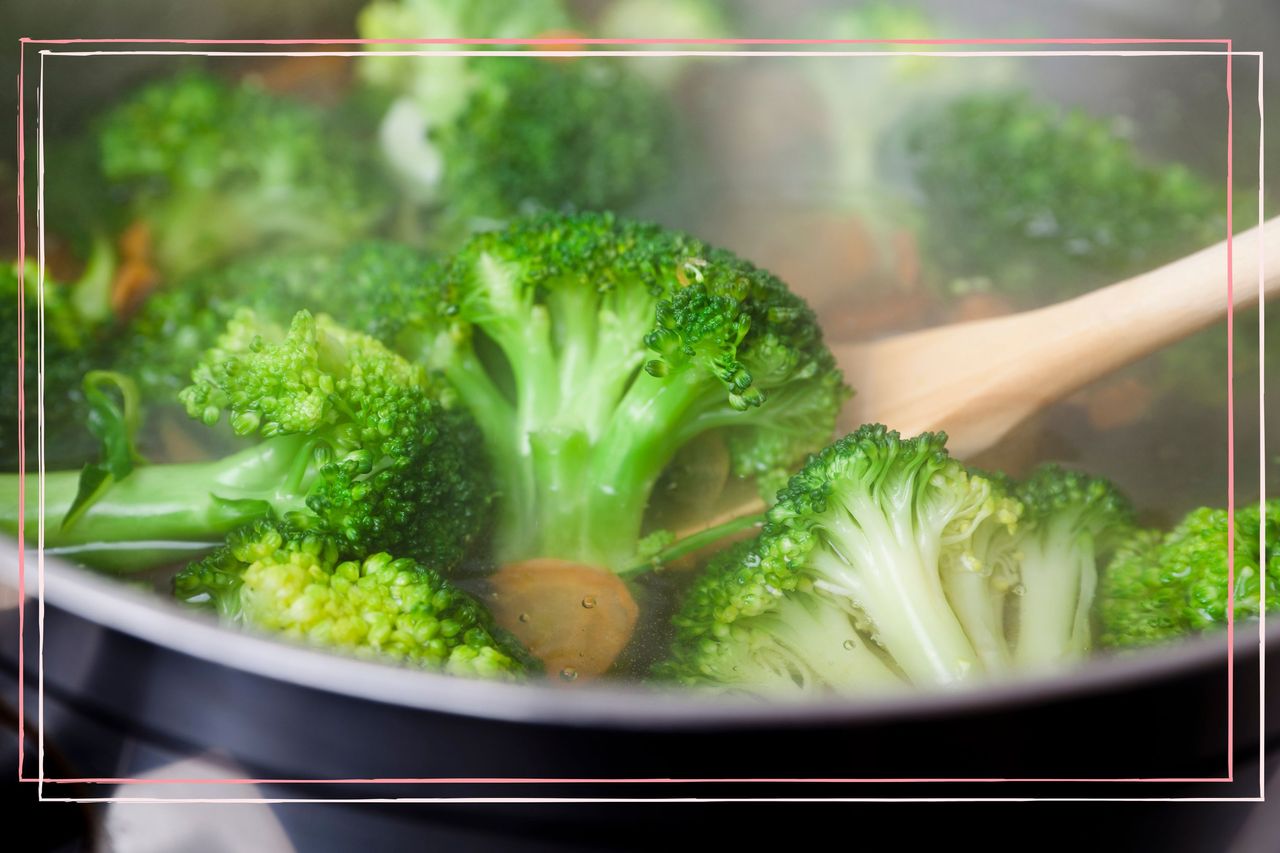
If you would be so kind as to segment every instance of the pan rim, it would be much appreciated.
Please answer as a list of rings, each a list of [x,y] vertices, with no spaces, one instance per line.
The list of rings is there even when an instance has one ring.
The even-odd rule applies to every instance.
[[[214,619],[54,557],[44,556],[44,602],[100,626],[209,663],[269,679],[332,694],[423,711],[526,724],[630,730],[658,730],[822,724],[858,724],[1008,710],[1018,707],[1153,682],[1165,677],[1227,664],[1225,632],[1133,654],[1093,660],[1064,672],[1023,676],[952,691],[910,690],[853,701],[835,696],[807,702],[777,702],[632,685],[595,685],[587,689],[474,680],[354,658],[218,624]],[[1234,661],[1253,661],[1262,647],[1280,648],[1279,619],[1262,634],[1246,626],[1236,632]],[[19,569],[16,546],[0,559],[0,583],[16,588]],[[30,582],[40,555],[28,549],[25,562]]]

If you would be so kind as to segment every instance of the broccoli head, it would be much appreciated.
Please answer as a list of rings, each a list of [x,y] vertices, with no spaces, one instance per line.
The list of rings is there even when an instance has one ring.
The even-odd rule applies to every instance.
[[[861,629],[867,627],[866,619],[840,598],[829,595],[809,582],[801,581],[785,591],[774,587],[764,570],[756,541],[745,541],[722,552],[705,568],[674,620],[676,635],[671,656],[658,664],[653,672],[658,679],[752,695],[804,698],[830,693],[865,693],[903,685],[903,678]]]
[[[699,579],[676,621],[677,635],[672,658],[661,671],[688,683],[711,684],[753,692],[812,690],[856,693],[903,683],[943,687],[981,674],[984,663],[949,597],[946,577],[962,571],[981,579],[991,575],[1000,555],[990,551],[999,531],[1016,526],[1021,507],[997,481],[969,471],[945,452],[945,435],[928,433],[907,440],[877,424],[864,426],[816,454],[779,494],[760,538],[744,553],[732,553]]]
[[[1049,295],[1061,298],[1158,265],[1219,240],[1225,231],[1225,195],[1182,166],[1150,164],[1105,121],[1079,111],[1063,112],[1024,93],[967,96],[951,102],[911,128],[908,145],[927,212],[923,246],[947,282],[985,277],[1001,292],[1041,299]]]
[[[361,38],[377,40],[432,38],[531,38],[568,30],[573,24],[562,0],[524,0],[516,5],[502,0],[373,0],[360,11],[356,23]],[[489,60],[469,57],[440,57],[425,61],[406,61],[402,58],[378,57],[378,52],[403,49],[395,42],[366,45],[369,54],[360,61],[360,74],[371,86],[408,95],[421,106],[424,113],[441,122],[451,122],[465,107],[468,96],[480,84],[478,68]],[[456,46],[425,44],[420,49],[452,50]]]
[[[677,451],[702,434],[717,430],[726,438],[737,475],[771,480],[828,440],[838,411],[848,393],[811,310],[772,275],[686,235],[602,214],[532,216],[502,231],[478,235],[450,262],[443,275],[443,310],[435,326],[420,330],[421,359],[444,373],[481,426],[500,484],[498,551],[504,560],[553,557],[620,570],[634,563],[651,489]]]
[[[175,278],[252,249],[338,246],[369,231],[384,218],[392,197],[371,147],[348,122],[334,127],[317,108],[270,94],[250,82],[232,83],[206,73],[190,71],[145,85],[102,117],[96,128],[102,179],[150,232],[156,265],[164,277]]]
[[[185,548],[206,549],[231,530],[256,519],[273,518],[329,533],[362,554],[388,549],[447,571],[463,560],[484,530],[491,497],[481,443],[471,421],[445,384],[368,336],[349,331],[327,317],[298,312],[287,331],[245,310],[238,314],[192,374],[192,384],[179,394],[190,416],[211,426],[225,418],[237,435],[254,439],[249,447],[218,459],[193,463],[139,465],[83,508],[75,472],[59,472],[45,476],[45,512],[62,526],[46,531],[46,544],[93,564],[135,569],[166,562]],[[4,507],[1,523],[11,530],[16,526],[17,507]],[[27,507],[27,525],[35,524],[34,507]]]
[[[1158,644],[1226,626],[1229,608],[1235,621],[1256,618],[1261,610],[1261,590],[1265,588],[1268,612],[1280,605],[1280,500],[1268,500],[1264,508],[1254,505],[1236,509],[1234,531],[1225,509],[1199,508],[1187,514],[1170,532],[1138,530],[1120,546],[1101,577],[1098,613],[1101,646],[1123,648]],[[1228,583],[1228,546],[1234,536],[1234,588]],[[1261,550],[1260,535],[1265,524],[1266,551]]]
[[[225,546],[179,573],[174,580],[175,595],[187,603],[215,610],[225,620],[356,656],[382,658],[462,676],[513,680],[536,669],[536,664],[511,636],[495,627],[489,613],[467,594],[447,583],[436,571],[411,558],[394,558],[384,551],[360,558],[351,554],[339,538],[270,521],[261,521],[232,532]]]
[[[663,130],[671,125],[663,102],[644,80],[628,74],[620,61],[603,58],[563,62],[510,58],[484,60],[485,86],[477,90],[455,122],[430,134],[443,164],[440,192],[450,216],[465,220],[507,218],[527,207],[609,209],[634,201],[666,176]]]
[[[433,229],[436,241],[483,228],[531,209],[611,209],[630,203],[667,175],[667,134],[673,123],[662,96],[654,85],[614,57],[551,59],[532,53],[527,57],[440,57],[418,63],[380,57],[377,52],[397,45],[372,45],[360,68],[367,83],[390,100],[378,132],[382,151],[412,197],[444,215]],[[358,25],[362,37],[386,39],[433,37],[537,37],[572,30],[573,22],[560,0],[534,0],[517,4],[452,0],[378,0],[362,10]]]
[[[149,402],[176,402],[177,393],[188,384],[191,372],[240,309],[249,308],[260,318],[285,326],[300,308],[341,318],[345,327],[374,337],[394,348],[404,330],[421,327],[426,317],[437,313],[436,266],[428,257],[407,246],[386,241],[364,240],[334,251],[297,250],[253,256],[164,285],[147,299],[125,329],[115,367],[136,378]]]
[[[947,454],[944,435],[926,433],[908,440],[875,424],[867,425],[815,455],[780,493],[759,539],[720,554],[694,584],[674,622],[677,631],[670,655],[654,671],[659,678],[717,689],[764,695],[802,696],[814,693],[864,694],[904,686],[942,687],[1075,660],[1091,647],[1090,613],[1096,579],[1095,563],[1129,527],[1129,505],[1108,482],[1046,465],[1023,483],[969,469]]]

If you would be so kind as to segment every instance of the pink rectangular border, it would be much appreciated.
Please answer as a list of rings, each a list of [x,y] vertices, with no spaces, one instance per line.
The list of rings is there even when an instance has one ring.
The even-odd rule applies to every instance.
[[[17,149],[18,154],[19,344],[18,364],[19,508],[18,559],[19,628],[18,683],[18,781],[45,784],[459,784],[636,783],[706,783],[797,782],[878,783],[1107,782],[1234,782],[1234,612],[1228,607],[1227,620],[1228,658],[1228,764],[1226,777],[1148,778],[871,778],[795,779],[531,778],[213,779],[170,779],[112,778],[49,779],[24,776],[25,712],[25,554],[22,516],[25,500],[24,370],[25,366],[25,266],[26,254],[24,117],[25,46],[31,44],[326,45],[402,44],[407,45],[692,45],[715,46],[911,45],[934,46],[983,45],[1220,45],[1226,47],[1227,145],[1227,327],[1228,349],[1227,405],[1228,437],[1228,523],[1234,528],[1233,234],[1232,213],[1233,146],[1232,39],[1111,38],[865,39],[793,39],[775,38],[709,39],[601,38],[571,37],[531,38],[314,39],[252,39],[86,38],[42,39],[19,38]],[[1234,537],[1228,537],[1228,587],[1234,592]],[[43,581],[43,564],[38,567]]]

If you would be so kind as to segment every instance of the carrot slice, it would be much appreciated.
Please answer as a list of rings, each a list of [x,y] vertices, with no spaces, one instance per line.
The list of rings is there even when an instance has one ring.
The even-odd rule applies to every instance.
[[[591,46],[572,41],[548,42],[529,45],[532,50],[538,52],[563,51],[578,51],[587,49]],[[579,39],[583,37],[583,33],[572,30],[551,30],[537,34],[534,38],[543,39]],[[564,62],[573,61],[576,57],[554,56],[547,56],[539,58],[549,61],[557,61]]]
[[[300,61],[298,57],[278,59],[263,65],[252,73],[253,78],[266,89],[275,94],[296,96],[324,103],[335,103],[350,89],[353,81],[353,62],[349,57],[317,56]]]
[[[111,305],[114,313],[119,316],[137,306],[155,286],[160,278],[151,260],[152,243],[149,227],[144,221],[136,221],[126,228],[118,239],[120,262],[112,283]]]
[[[594,567],[557,559],[540,558],[505,564],[490,579],[492,591],[489,604],[498,624],[515,635],[545,666],[548,677],[561,684],[582,683],[605,673],[633,636],[639,609],[622,579],[611,573]]]

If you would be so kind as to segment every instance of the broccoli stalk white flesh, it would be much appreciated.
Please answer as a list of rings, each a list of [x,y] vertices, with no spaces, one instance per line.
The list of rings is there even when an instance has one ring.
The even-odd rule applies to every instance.
[[[846,596],[870,624],[874,641],[884,648],[913,683],[946,685],[961,682],[977,673],[978,656],[946,598],[939,571],[944,529],[962,508],[951,502],[914,494],[914,483],[910,480],[896,488],[885,485],[874,498],[861,489],[843,489],[820,520],[825,542],[809,556],[816,585],[830,594]]]
[[[1015,663],[1021,667],[1048,667],[1085,658],[1091,646],[1089,615],[1097,582],[1097,569],[1093,536],[1077,527],[1077,516],[1072,513],[1059,513],[1020,541],[1022,565],[1013,635]]]
[[[855,627],[858,616],[843,608],[848,605],[814,590],[809,593],[792,593],[781,597],[770,611],[754,619],[749,626],[735,629],[741,633],[736,642],[723,645],[728,655],[724,660],[726,688],[732,690],[734,682],[750,684],[753,691],[802,699],[834,693],[853,696],[904,687],[906,683],[902,677]]]

